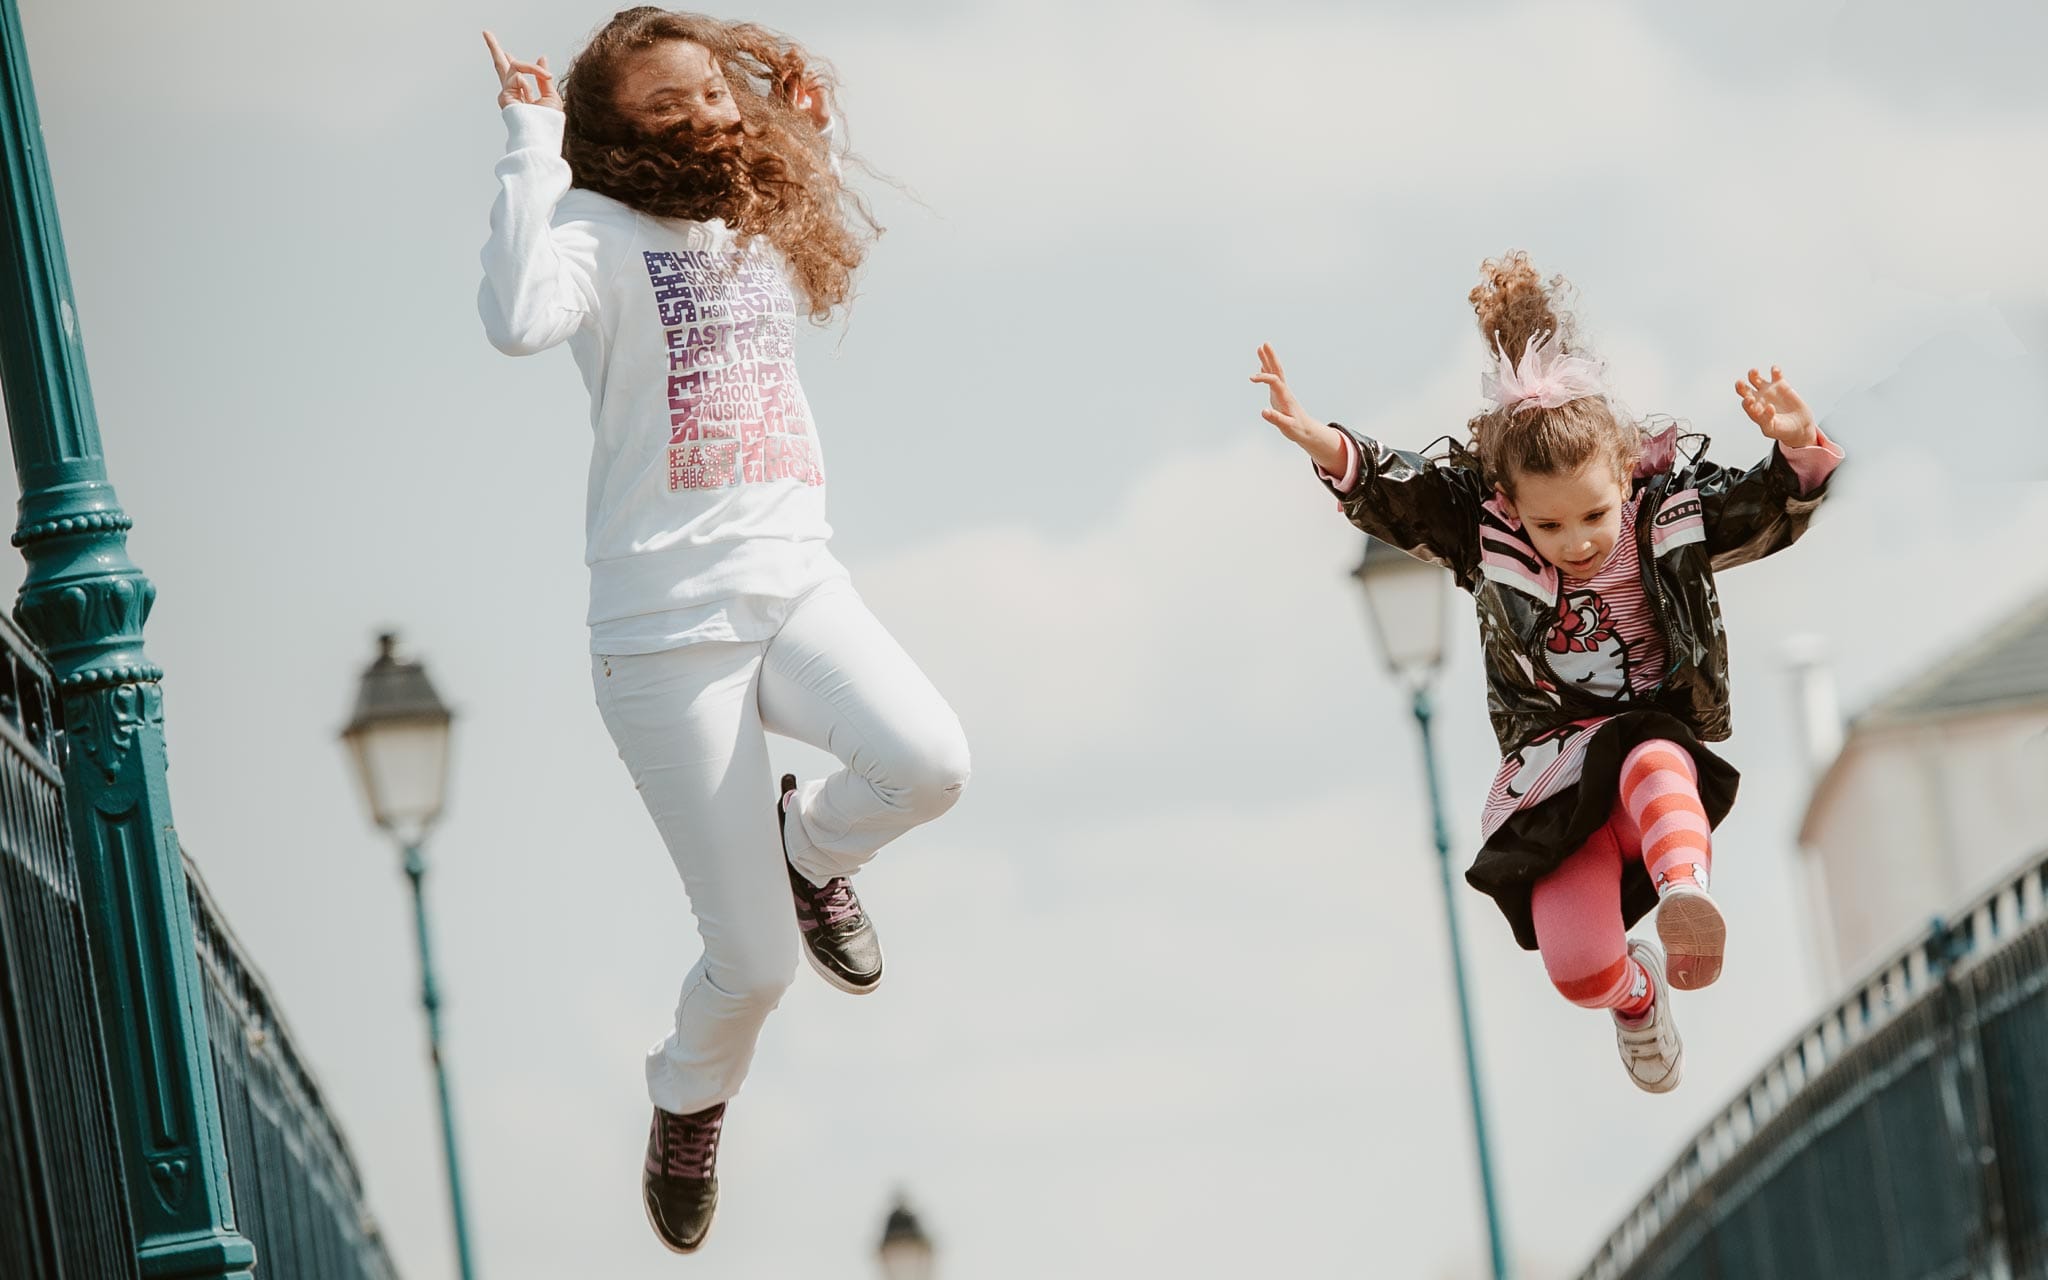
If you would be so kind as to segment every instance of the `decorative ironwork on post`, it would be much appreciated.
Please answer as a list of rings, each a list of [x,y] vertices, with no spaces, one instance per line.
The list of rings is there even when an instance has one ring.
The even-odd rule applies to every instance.
[[[65,725],[67,797],[143,1276],[206,1279],[249,1276],[255,1251],[235,1227],[186,886],[166,787],[160,672],[144,654],[142,633],[155,590],[126,554],[129,521],[107,479],[24,41],[14,0],[0,0],[0,369],[21,496],[15,543],[28,562],[16,617],[51,662]]]

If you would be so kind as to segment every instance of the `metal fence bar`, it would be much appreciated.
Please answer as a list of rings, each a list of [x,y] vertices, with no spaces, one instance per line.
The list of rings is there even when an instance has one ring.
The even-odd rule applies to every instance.
[[[1581,1280],[1647,1280],[1651,1277],[1902,1277],[1914,1280],[1982,1275],[2048,1277],[2048,1108],[2025,1085],[2048,1077],[2048,851],[1880,964],[1766,1062],[1755,1078],[1700,1130],[1610,1234],[1581,1273]],[[1865,1205],[1849,1213],[1839,1190],[1869,1180]],[[1833,1240],[1825,1262],[1798,1253]],[[1884,1229],[1868,1230],[1875,1211]]]
[[[136,1249],[118,1151],[118,1139],[80,899],[77,866],[65,819],[54,699],[49,671],[15,627],[0,618],[0,1275],[70,1280],[136,1277]]]
[[[299,1055],[279,1007],[187,857],[185,871],[202,977],[237,1225],[257,1248],[257,1280],[394,1280],[397,1274],[365,1201],[361,1177],[347,1143],[307,1065]]]

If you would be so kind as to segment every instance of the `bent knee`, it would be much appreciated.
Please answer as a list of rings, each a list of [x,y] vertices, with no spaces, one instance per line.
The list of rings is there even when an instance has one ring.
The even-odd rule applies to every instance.
[[[933,819],[949,810],[959,799],[971,777],[971,759],[964,735],[955,726],[949,733],[932,735],[917,744],[890,772],[889,782],[879,788],[893,807],[922,821]]]

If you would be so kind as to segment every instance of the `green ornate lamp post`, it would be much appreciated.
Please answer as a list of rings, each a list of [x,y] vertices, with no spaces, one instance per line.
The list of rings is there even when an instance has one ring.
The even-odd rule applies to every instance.
[[[441,1048],[440,1000],[433,970],[423,888],[426,867],[422,851],[425,835],[444,805],[452,714],[434,691],[421,664],[398,658],[396,634],[386,633],[379,637],[379,655],[363,674],[353,715],[341,736],[349,748],[372,820],[398,843],[412,892],[431,1060],[437,1084],[453,1230],[462,1280],[472,1276],[450,1090]]]
[[[254,1248],[235,1228],[219,1109],[181,856],[166,783],[160,672],[144,652],[142,631],[156,591],[126,554],[127,518],[107,477],[24,41],[14,0],[0,0],[0,371],[21,498],[14,541],[28,565],[15,616],[56,673],[64,720],[67,817],[74,842],[141,1272],[144,1277],[247,1277],[254,1262]]]
[[[884,1232],[877,1250],[877,1257],[884,1280],[932,1280],[934,1273],[934,1246],[903,1198],[899,1196],[885,1223]]]
[[[1362,587],[1369,619],[1390,671],[1411,693],[1413,714],[1418,727],[1440,871],[1484,1210],[1489,1234],[1492,1270],[1495,1280],[1505,1280],[1510,1274],[1493,1180],[1484,1103],[1453,888],[1449,839],[1432,736],[1433,684],[1443,662],[1449,575],[1442,568],[1415,558],[1369,535],[1363,557],[1353,575]]]

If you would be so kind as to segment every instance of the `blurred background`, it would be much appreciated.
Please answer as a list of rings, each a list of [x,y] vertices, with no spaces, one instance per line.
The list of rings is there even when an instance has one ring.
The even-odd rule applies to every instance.
[[[1717,837],[1716,887],[1733,926],[1725,978],[1680,1005],[1688,1079],[1667,1098],[1628,1086],[1605,1017],[1566,1005],[1481,896],[1457,894],[1502,1221],[1524,1280],[1574,1275],[1689,1138],[1862,971],[2048,840],[2035,788],[2048,770],[2042,641],[2020,639],[1992,745],[1879,756],[1866,733],[1815,798],[1847,712],[1871,731],[1966,705],[1928,693],[2048,593],[2048,262],[2038,232],[2048,188],[2048,11],[2035,3],[1623,3],[775,2],[726,13],[790,32],[837,67],[850,145],[886,177],[866,184],[886,227],[847,322],[806,334],[799,359],[829,464],[836,547],[866,598],[963,716],[976,778],[954,813],[892,846],[860,882],[891,955],[889,983],[859,1002],[799,975],[727,1120],[720,1224],[698,1259],[676,1263],[651,1238],[638,1202],[645,1046],[659,1037],[698,943],[679,882],[590,703],[581,558],[587,400],[566,353],[509,361],[485,344],[473,303],[503,133],[481,30],[561,68],[608,11],[534,0],[98,6],[19,0],[111,474],[135,526],[128,548],[160,592],[147,643],[161,667],[178,833],[276,998],[352,1147],[391,1258],[409,1278],[455,1274],[407,888],[391,845],[367,824],[338,738],[379,631],[395,628],[456,714],[446,811],[429,845],[435,957],[479,1276],[866,1277],[899,1189],[936,1243],[942,1277],[1344,1275],[1445,1278],[1490,1274],[1429,813],[1405,692],[1383,672],[1353,580],[1362,540],[1259,411],[1253,348],[1273,341],[1308,408],[1411,448],[1464,431],[1484,353],[1465,299],[1481,259],[1518,246],[1578,286],[1581,322],[1631,409],[1683,416],[1728,464],[1763,456],[1731,386],[1748,367],[1781,364],[1849,458],[1807,540],[1720,580],[1733,655],[1740,803]],[[1468,603],[1457,599],[1438,694],[1437,735],[1459,869],[1495,762]],[[1870,817],[1948,759],[1962,779],[1910,822]],[[811,773],[826,757],[778,742],[777,766]]]

